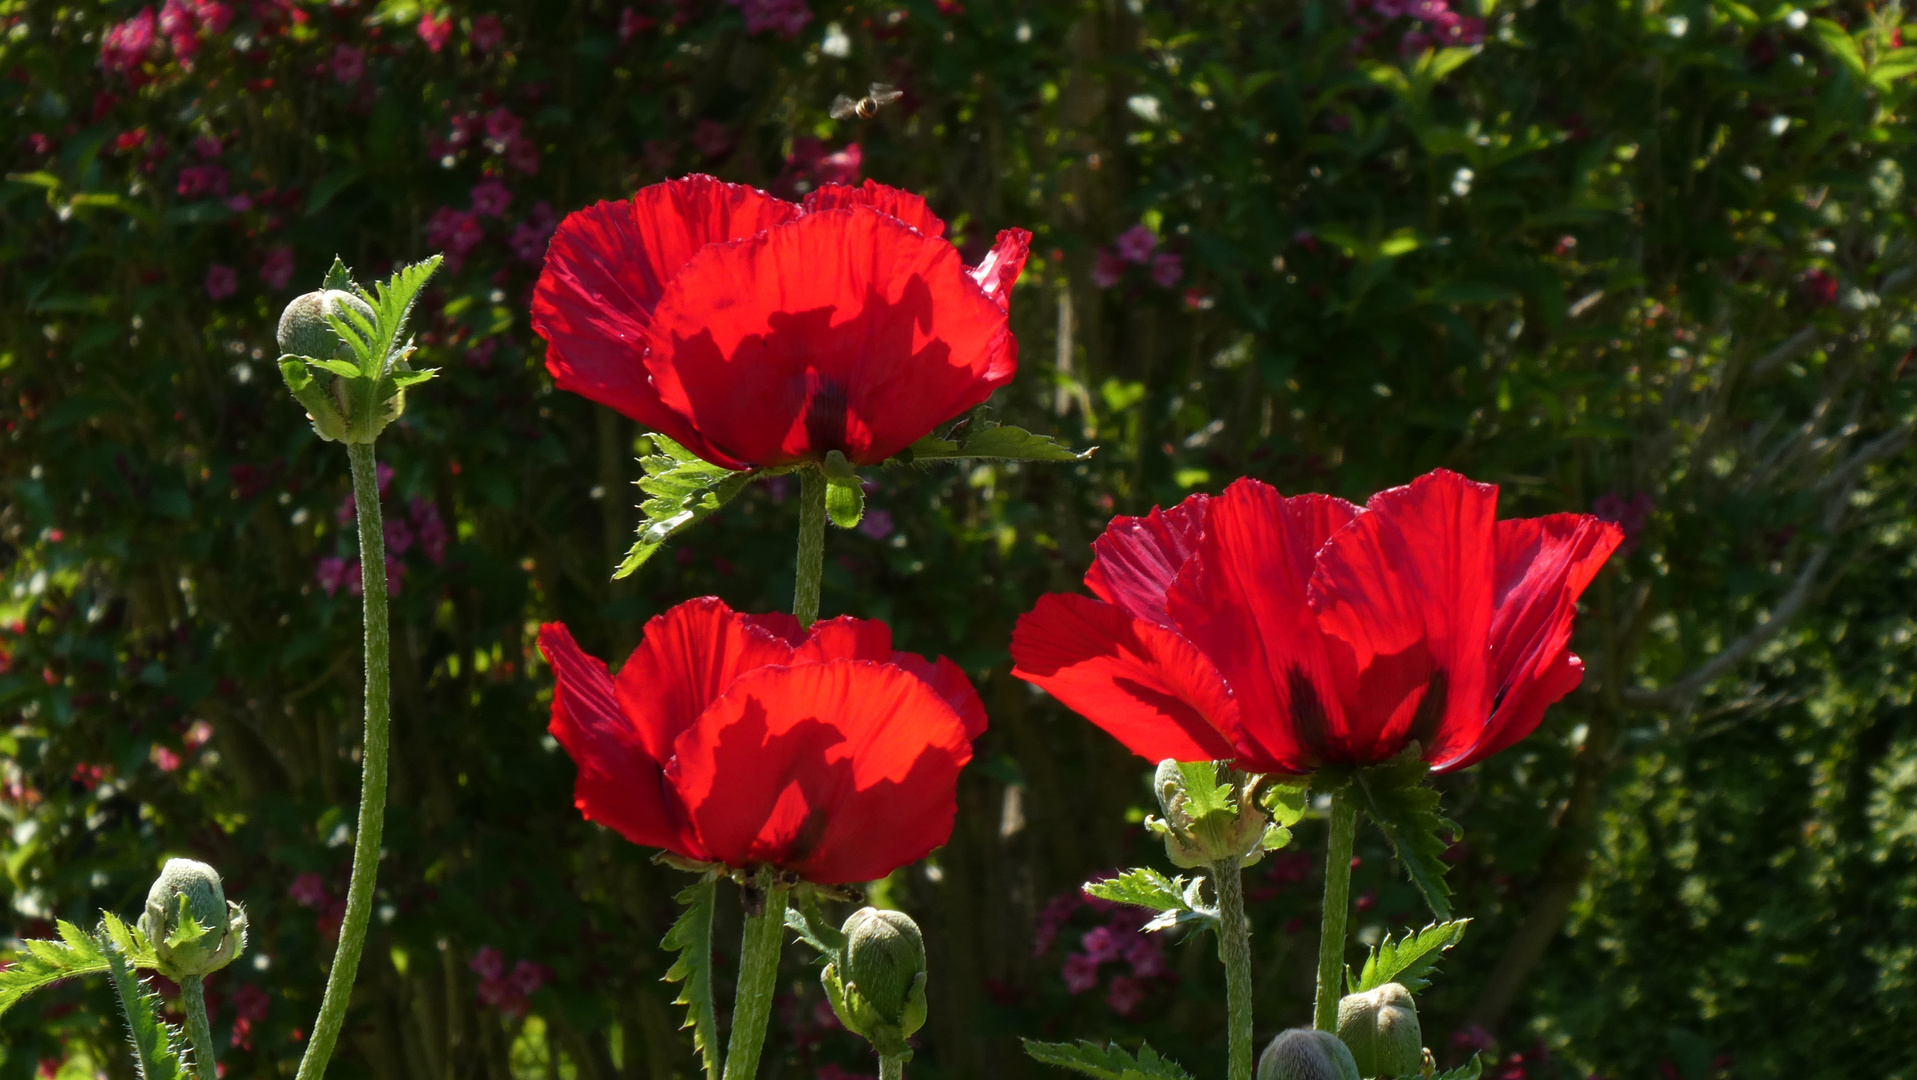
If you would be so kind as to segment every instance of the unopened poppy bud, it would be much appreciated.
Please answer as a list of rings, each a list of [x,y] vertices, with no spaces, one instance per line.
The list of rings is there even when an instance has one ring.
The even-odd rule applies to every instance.
[[[1197,869],[1235,858],[1244,866],[1261,855],[1270,823],[1255,797],[1259,777],[1250,776],[1219,762],[1180,762],[1168,758],[1160,762],[1154,775],[1154,789],[1164,817],[1147,817],[1146,826],[1164,839],[1168,857],[1176,866]]]
[[[1411,994],[1401,983],[1387,983],[1371,991],[1345,996],[1339,1004],[1337,1034],[1350,1050],[1363,1076],[1395,1076],[1420,1071],[1423,1050],[1420,1026]]]
[[[825,967],[821,981],[836,1014],[848,1029],[867,1038],[881,1056],[910,1058],[910,1050],[905,1040],[922,1026],[927,1016],[925,954],[922,936],[916,923],[903,913],[866,907],[854,913],[841,928],[847,942],[839,959]]]
[[[1328,1032],[1306,1028],[1293,1028],[1272,1039],[1260,1057],[1255,1080],[1361,1080],[1361,1074],[1350,1049],[1336,1036]]]
[[[337,289],[325,289],[298,296],[284,310],[278,325],[277,340],[282,354],[322,359],[352,359],[353,353],[328,322],[327,315],[340,319],[348,309],[355,311],[371,325],[376,315],[370,305],[353,293]]]
[[[926,958],[921,931],[913,920],[902,912],[868,907],[855,912],[842,928],[846,935],[847,977],[880,1016],[890,1022],[897,1023],[904,1012],[914,983],[925,972]]]
[[[245,947],[246,915],[238,905],[225,900],[220,875],[208,864],[186,859],[168,860],[149,892],[140,927],[156,952],[159,972],[176,981],[186,976],[203,975],[225,967]]]

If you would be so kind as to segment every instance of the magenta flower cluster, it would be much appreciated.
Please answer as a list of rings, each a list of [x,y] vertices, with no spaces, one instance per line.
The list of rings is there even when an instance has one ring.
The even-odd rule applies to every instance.
[[[479,949],[468,965],[479,978],[477,997],[481,1002],[496,1009],[505,1016],[516,1018],[526,1015],[530,1005],[529,998],[551,979],[552,971],[544,965],[522,958],[508,971],[503,955],[495,948],[488,946]]]
[[[1132,265],[1148,268],[1149,277],[1162,288],[1174,288],[1183,278],[1182,258],[1175,253],[1158,250],[1160,239],[1148,226],[1141,222],[1121,233],[1111,246],[1101,249],[1096,256],[1092,272],[1093,281],[1100,289],[1110,289],[1121,283]]]
[[[812,20],[813,15],[803,0],[726,0],[730,4],[741,9],[747,34],[773,32],[788,40],[793,38]]]
[[[1142,929],[1152,915],[1142,908],[1116,904],[1074,892],[1054,897],[1042,911],[1034,934],[1034,957],[1046,954],[1061,935],[1069,921],[1081,911],[1091,911],[1100,922],[1078,936],[1078,948],[1065,958],[1061,975],[1068,991],[1076,996],[1095,989],[1103,982],[1106,988],[1105,1004],[1121,1016],[1132,1016],[1153,984],[1176,980],[1167,963],[1160,938]]]
[[[1367,32],[1360,37],[1360,43],[1367,43],[1386,35],[1396,19],[1406,19],[1415,25],[1405,30],[1399,41],[1400,52],[1413,55],[1438,47],[1479,45],[1485,38],[1484,19],[1459,14],[1451,9],[1447,0],[1354,0],[1351,10],[1355,22]],[[1376,17],[1380,22],[1369,22],[1367,15]]]
[[[151,6],[142,7],[134,16],[109,28],[102,39],[101,64],[107,71],[125,75],[134,82],[143,81],[141,66],[150,60],[161,60],[167,53],[189,70],[205,39],[222,35],[234,19],[231,5],[217,0],[166,0],[157,15]]]

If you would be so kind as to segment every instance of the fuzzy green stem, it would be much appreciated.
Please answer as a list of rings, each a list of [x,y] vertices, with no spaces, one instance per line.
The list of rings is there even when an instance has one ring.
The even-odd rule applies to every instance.
[[[903,1055],[880,1055],[880,1063],[879,1080],[903,1080],[905,1059]]]
[[[800,521],[797,556],[794,613],[802,627],[809,627],[817,618],[820,602],[825,528],[827,519],[826,506],[827,483],[824,471],[815,467],[800,468]]]
[[[369,925],[382,837],[388,773],[390,654],[384,545],[376,464],[372,443],[349,443],[359,537],[363,595],[365,671],[365,722],[361,797],[346,904],[337,947],[310,1042],[298,1069],[297,1080],[321,1080],[345,1018]]]
[[[1314,1026],[1319,1030],[1336,1032],[1337,1012],[1341,996],[1349,900],[1351,862],[1354,843],[1357,809],[1348,789],[1341,788],[1333,794],[1329,815],[1329,834],[1317,977]]]
[[[194,1067],[200,1080],[214,1080],[217,1074],[216,1049],[213,1041],[204,998],[203,975],[189,975],[181,978],[179,984],[182,1006],[187,1022],[188,1034],[193,1050]]]
[[[763,910],[746,914],[737,987],[724,1071],[724,1080],[754,1080],[777,986],[777,974],[784,938],[784,920],[790,889],[768,884],[762,875],[758,887],[763,889]]]
[[[1211,870],[1220,918],[1219,934],[1220,954],[1226,973],[1228,1020],[1228,1080],[1253,1080],[1254,1037],[1251,972],[1250,933],[1245,911],[1240,859],[1235,857],[1212,863]]]

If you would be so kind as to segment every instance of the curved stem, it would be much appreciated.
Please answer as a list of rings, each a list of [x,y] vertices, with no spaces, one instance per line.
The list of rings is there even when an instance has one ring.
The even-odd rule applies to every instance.
[[[217,1074],[216,1051],[211,1032],[204,999],[203,975],[183,976],[179,983],[182,1006],[187,1021],[188,1035],[193,1047],[194,1069],[201,1080],[214,1080]]]
[[[826,510],[826,477],[821,469],[809,466],[800,469],[800,521],[797,556],[794,613],[802,627],[809,627],[817,618],[820,602]]]
[[[784,937],[784,919],[789,897],[789,888],[766,885],[763,875],[757,885],[747,887],[748,911],[745,920],[738,981],[724,1071],[724,1080],[751,1080],[755,1076],[777,986],[777,973]],[[755,912],[750,909],[755,898],[762,898],[763,907]]]
[[[1228,1017],[1228,1080],[1252,1080],[1254,1035],[1249,930],[1245,913],[1240,859],[1234,857],[1214,863],[1211,868],[1220,916],[1220,954],[1226,970]]]
[[[1332,797],[1317,977],[1314,1026],[1319,1030],[1336,1032],[1345,952],[1346,928],[1349,906],[1350,873],[1356,821],[1356,806],[1347,789],[1340,788]]]
[[[903,1080],[905,1056],[892,1056],[880,1055],[880,1063],[879,1080]]]
[[[384,545],[374,447],[369,442],[348,445],[352,469],[362,572],[365,668],[365,724],[361,799],[346,904],[338,944],[310,1042],[300,1065],[296,1080],[319,1080],[323,1075],[344,1021],[370,920],[387,792],[390,656]]]

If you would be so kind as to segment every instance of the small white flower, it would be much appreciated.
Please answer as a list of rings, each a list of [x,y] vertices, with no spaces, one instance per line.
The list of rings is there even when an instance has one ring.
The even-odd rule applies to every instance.
[[[1786,115],[1779,115],[1772,119],[1769,126],[1770,133],[1774,136],[1781,136],[1787,132],[1791,125],[1791,118]]]
[[[1688,17],[1681,15],[1669,17],[1666,21],[1666,28],[1671,36],[1680,38],[1685,36],[1688,30],[1689,22]]]
[[[1791,30],[1801,30],[1808,24],[1808,16],[1802,9],[1793,9],[1786,15],[1784,21]]]
[[[1465,197],[1470,191],[1475,175],[1472,169],[1465,167],[1460,167],[1454,174],[1450,185],[1452,193],[1459,197]]]
[[[820,51],[825,55],[843,59],[849,57],[852,51],[852,42],[840,24],[833,22],[826,26],[825,33],[820,45]]]

